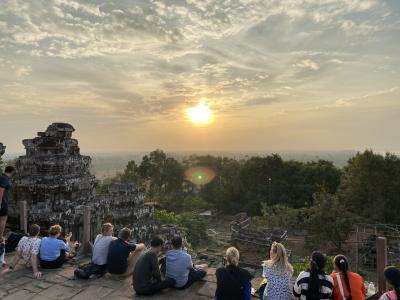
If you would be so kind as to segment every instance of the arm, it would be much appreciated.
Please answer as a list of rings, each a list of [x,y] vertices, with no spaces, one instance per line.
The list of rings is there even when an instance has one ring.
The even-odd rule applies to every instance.
[[[135,251],[143,251],[145,249],[145,245],[142,243],[134,245],[136,246],[134,250]]]
[[[251,290],[252,284],[251,286],[251,281],[248,281],[245,286],[245,300],[251,300]]]
[[[5,189],[2,187],[0,187],[0,206],[2,203],[2,201]]]
[[[293,287],[293,294],[295,297],[296,298],[300,298],[301,294],[301,288],[299,284],[299,281],[302,277],[303,273],[304,272],[300,273]]]
[[[36,279],[37,279],[41,278],[42,274],[38,269],[38,264],[39,266],[38,260],[39,262],[38,257],[38,255],[32,255],[31,258],[31,263],[33,271],[33,274]]]

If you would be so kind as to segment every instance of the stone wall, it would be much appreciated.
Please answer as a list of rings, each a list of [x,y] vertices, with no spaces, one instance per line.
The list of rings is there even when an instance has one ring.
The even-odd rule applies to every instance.
[[[72,231],[77,239],[82,236],[83,212],[84,206],[90,206],[92,210],[92,233],[95,234],[100,228],[101,222],[110,221],[120,227],[129,225],[136,229],[135,236],[139,238],[146,237],[153,231],[151,219],[153,208],[144,204],[144,196],[135,184],[113,184],[108,187],[108,192],[102,195],[96,196],[96,178],[90,172],[91,157],[80,154],[80,149],[77,140],[72,138],[74,127],[65,123],[52,123],[45,132],[39,132],[35,138],[23,140],[26,151],[26,155],[18,157],[16,165],[17,172],[12,181],[12,187],[10,203],[10,219],[17,223],[19,214],[18,207],[18,201],[27,201],[28,213],[28,223],[38,223],[45,228],[53,224],[61,224],[66,231]]]

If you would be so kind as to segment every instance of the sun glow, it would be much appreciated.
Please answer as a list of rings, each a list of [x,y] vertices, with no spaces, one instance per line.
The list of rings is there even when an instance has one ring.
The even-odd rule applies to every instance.
[[[210,123],[212,119],[212,113],[211,111],[205,103],[206,102],[202,101],[197,106],[187,109],[186,114],[190,121],[198,125]]]

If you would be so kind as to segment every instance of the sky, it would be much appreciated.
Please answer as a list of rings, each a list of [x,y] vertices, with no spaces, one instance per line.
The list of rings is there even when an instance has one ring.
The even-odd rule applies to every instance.
[[[333,150],[370,148],[382,151],[399,151],[400,144],[400,4],[398,0],[233,0],[91,0],[79,1],[57,0],[0,0],[0,141],[6,145],[8,152],[23,152],[22,139],[33,138],[53,122],[68,122],[76,128],[74,135],[85,152],[141,151],[159,148],[166,150]],[[213,112],[213,122],[203,126],[194,125],[185,117],[185,111],[203,100]]]

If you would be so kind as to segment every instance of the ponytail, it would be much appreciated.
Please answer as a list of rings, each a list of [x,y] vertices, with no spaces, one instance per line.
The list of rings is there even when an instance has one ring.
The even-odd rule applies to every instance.
[[[324,255],[320,252],[316,251],[312,253],[310,268],[310,279],[307,292],[306,297],[307,300],[316,300],[320,299],[321,283],[319,276],[320,275],[325,275],[324,270],[325,265],[326,263],[326,259]]]
[[[351,289],[350,282],[349,281],[348,272],[349,266],[347,258],[343,255],[337,255],[334,259],[334,263],[338,270],[343,273],[344,279],[349,295],[346,300],[352,300]]]

